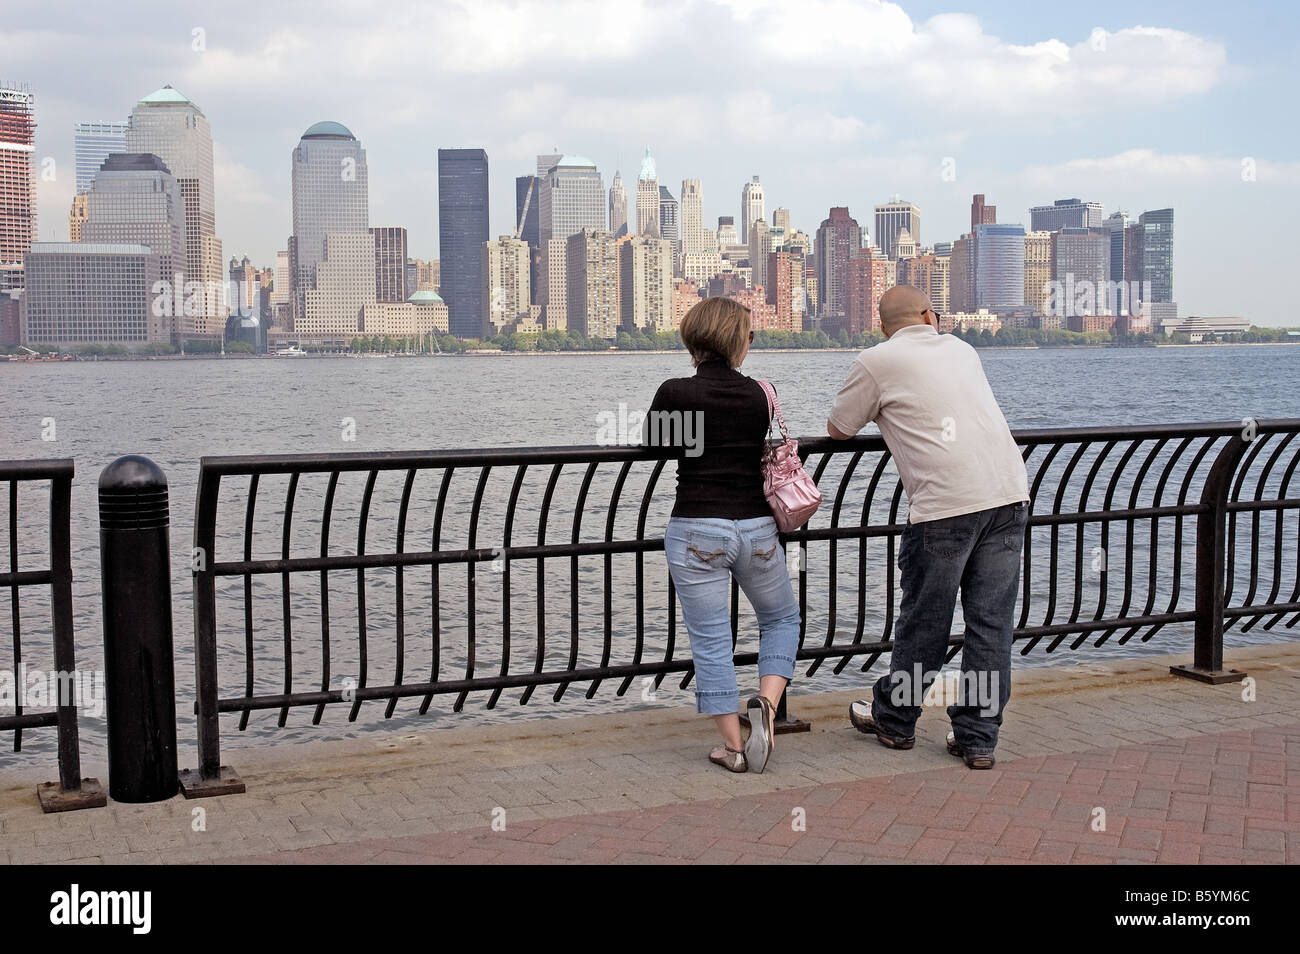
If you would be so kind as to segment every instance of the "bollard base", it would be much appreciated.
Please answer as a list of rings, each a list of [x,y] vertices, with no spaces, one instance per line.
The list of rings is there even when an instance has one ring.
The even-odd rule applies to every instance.
[[[182,770],[179,774],[181,793],[187,799],[246,793],[245,784],[230,766],[222,765],[219,770],[219,777],[212,779],[202,779],[199,770]]]
[[[791,734],[809,732],[812,724],[789,716],[785,718],[777,718],[775,722],[775,731],[777,735]],[[748,716],[743,714],[739,716],[741,724],[748,728],[750,724]]]
[[[57,782],[41,783],[37,788],[38,799],[43,812],[48,813],[71,811],[91,808],[106,807],[107,798],[98,780],[91,778],[81,779],[81,787],[76,790],[63,790]]]
[[[1208,670],[1199,668],[1194,665],[1170,666],[1171,674],[1213,685],[1240,682],[1248,676],[1245,672],[1234,670]]]

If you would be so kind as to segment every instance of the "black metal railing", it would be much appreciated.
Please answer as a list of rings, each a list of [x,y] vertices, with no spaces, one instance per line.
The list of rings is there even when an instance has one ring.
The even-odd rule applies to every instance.
[[[7,484],[7,570],[0,570],[0,588],[8,588],[10,597],[10,660],[13,692],[12,713],[0,712],[0,731],[12,731],[14,752],[21,750],[24,729],[55,727],[57,731],[58,782],[39,786],[40,801],[47,812],[104,805],[104,798],[95,779],[81,779],[76,690],[79,678],[76,667],[73,623],[70,518],[71,486],[75,469],[72,459],[0,461],[0,484]],[[39,669],[51,668],[56,698],[38,711],[25,711],[26,661],[36,650],[29,644],[24,656],[22,592],[30,593],[43,610],[48,603],[48,630],[42,621],[38,629],[49,641],[48,649],[36,656]],[[28,508],[48,510],[48,536],[46,548],[20,538],[20,515]],[[44,504],[33,495],[20,494],[20,488],[33,487],[48,481],[48,495]],[[46,549],[44,568],[30,568],[28,550]]]
[[[607,681],[621,697],[639,677],[653,687],[677,672],[686,688],[693,674],[664,560],[662,533],[672,502],[672,482],[661,479],[673,450],[635,447],[548,448],[203,458],[195,522],[194,608],[201,777],[219,776],[219,714],[238,712],[241,730],[256,710],[277,710],[281,727],[294,707],[309,707],[317,724],[330,705],[344,704],[352,721],[367,703],[382,703],[385,719],[407,698],[424,714],[435,698],[451,696],[458,712],[471,694],[483,694],[490,709],[511,689],[525,705],[540,686],[552,687],[556,702],[577,684],[592,698]],[[1018,431],[1032,495],[1015,640],[1021,654],[1148,641],[1172,624],[1194,624],[1195,664],[1184,671],[1212,682],[1241,676],[1221,670],[1224,622],[1265,630],[1300,620],[1300,497],[1290,489],[1300,456],[1300,419],[1226,424]],[[897,615],[897,539],[904,527],[903,490],[881,437],[804,439],[800,448],[825,497],[810,524],[784,536],[804,617],[798,658],[809,663],[801,681],[859,662],[864,673],[890,648]],[[741,629],[739,592],[732,586],[732,625],[737,665],[756,663],[752,631]],[[242,690],[223,695],[221,675]],[[949,658],[962,646],[960,633],[951,636]]]

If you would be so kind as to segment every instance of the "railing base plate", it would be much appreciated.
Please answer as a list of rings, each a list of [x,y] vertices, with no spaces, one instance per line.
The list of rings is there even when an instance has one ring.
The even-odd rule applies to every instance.
[[[182,770],[179,774],[181,794],[188,799],[234,794],[242,794],[246,792],[245,784],[231,767],[222,765],[219,771],[219,777],[214,779],[203,779],[197,769]]]
[[[38,785],[37,794],[43,812],[48,813],[60,812],[102,807],[107,806],[107,798],[97,779],[86,778],[81,780],[81,788],[71,791],[63,790],[57,782],[42,783]]]
[[[788,717],[784,719],[777,719],[775,723],[775,731],[777,735],[809,732],[812,724],[792,717]],[[749,727],[750,723],[747,715],[742,714],[738,717],[743,726]]]
[[[1171,674],[1191,679],[1208,684],[1215,685],[1240,682],[1248,675],[1244,672],[1233,670],[1208,670],[1199,668],[1193,665],[1170,666]]]

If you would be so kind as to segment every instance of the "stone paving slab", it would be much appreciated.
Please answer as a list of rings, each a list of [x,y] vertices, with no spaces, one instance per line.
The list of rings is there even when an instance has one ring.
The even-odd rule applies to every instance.
[[[1198,735],[1175,741],[1102,748],[1002,762],[990,772],[972,772],[962,766],[886,775],[852,782],[548,820],[506,820],[504,830],[485,825],[467,832],[378,839],[227,859],[234,863],[455,863],[819,863],[1029,863],[1033,864],[1200,863],[1300,863],[1300,722],[1290,726]]]
[[[1017,671],[994,771],[972,773],[943,750],[947,722],[940,708],[924,713],[914,751],[889,751],[847,726],[846,708],[863,690],[791,696],[791,711],[814,725],[808,734],[782,736],[767,773],[732,775],[706,762],[713,726],[687,709],[666,708],[474,727],[230,751],[227,757],[248,784],[246,795],[139,805],[111,802],[105,809],[42,815],[33,792],[40,774],[7,773],[0,783],[0,863],[142,864],[233,861],[416,863],[434,861],[803,862],[909,861],[1062,862],[1295,861],[1300,814],[1300,644],[1284,643],[1230,650],[1229,662],[1255,679],[1255,701],[1245,701],[1241,684],[1209,686],[1169,676],[1168,665],[1189,661],[1184,655]],[[1106,811],[1106,831],[1091,830],[1096,808]],[[803,809],[806,831],[792,827],[795,809]]]

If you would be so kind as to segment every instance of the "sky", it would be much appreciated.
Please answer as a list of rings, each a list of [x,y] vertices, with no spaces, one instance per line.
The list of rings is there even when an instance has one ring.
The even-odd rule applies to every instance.
[[[371,225],[407,227],[411,256],[437,257],[437,148],[483,147],[490,158],[490,232],[509,235],[514,225],[514,177],[534,172],[536,153],[563,152],[591,157],[608,183],[618,169],[630,185],[649,145],[662,183],[677,197],[682,178],[702,179],[706,224],[739,212],[742,185],[760,175],[769,208],[789,207],[793,225],[811,235],[832,206],[844,206],[871,233],[873,207],[897,195],[921,207],[921,242],[951,241],[968,229],[971,194],[984,193],[1001,221],[1029,224],[1028,208],[1068,196],[1102,203],[1106,213],[1175,207],[1175,293],[1180,315],[1239,315],[1263,325],[1300,325],[1278,278],[1292,273],[1295,216],[1300,207],[1300,132],[1294,119],[1298,12],[1293,4],[1093,1],[1088,4],[847,0],[636,0],[303,2],[194,4],[117,0],[112,4],[8,1],[0,35],[0,81],[28,83],[36,97],[38,158],[53,158],[54,176],[39,183],[40,240],[65,240],[74,182],[73,123],[125,118],[138,99],[169,83],[199,105],[211,123],[215,145],[217,230],[225,253],[268,267],[290,233],[290,156],[303,131],[321,119],[342,122],[362,141],[369,168]]]

